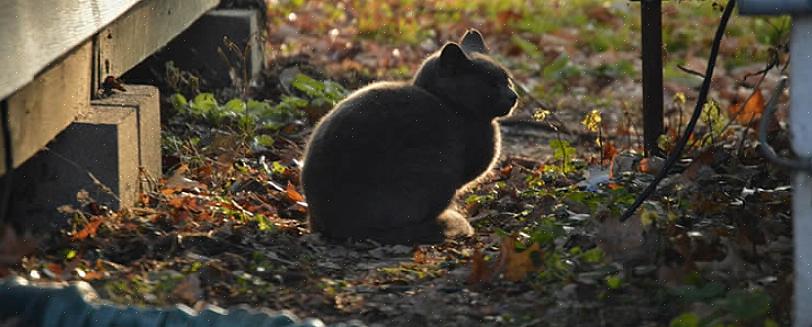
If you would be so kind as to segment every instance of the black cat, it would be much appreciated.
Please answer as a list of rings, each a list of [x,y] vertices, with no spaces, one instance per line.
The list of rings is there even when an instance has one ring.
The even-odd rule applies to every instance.
[[[481,33],[469,29],[459,44],[451,42],[425,60],[412,82],[379,82],[360,89],[341,102],[317,124],[306,149],[302,177],[303,188],[309,206],[311,230],[333,239],[370,239],[390,244],[440,243],[447,237],[470,236],[474,231],[466,219],[449,205],[458,190],[473,182],[491,167],[498,155],[500,139],[495,118],[509,114],[517,100],[508,72],[489,57]]]

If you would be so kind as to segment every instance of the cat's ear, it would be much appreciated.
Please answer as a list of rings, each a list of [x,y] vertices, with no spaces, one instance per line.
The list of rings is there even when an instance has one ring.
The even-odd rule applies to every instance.
[[[443,76],[452,76],[457,74],[471,64],[470,60],[463,50],[457,43],[450,42],[445,44],[440,53],[439,60],[440,71]]]
[[[471,53],[479,53],[486,54],[488,51],[486,46],[482,34],[478,30],[474,29],[469,29],[463,37],[460,42],[464,51]]]

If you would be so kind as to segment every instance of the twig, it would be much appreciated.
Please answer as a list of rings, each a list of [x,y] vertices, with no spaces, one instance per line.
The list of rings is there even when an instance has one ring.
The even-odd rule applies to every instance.
[[[783,90],[786,83],[786,78],[782,78],[776,86],[766,107],[759,126],[759,136],[760,150],[761,154],[776,165],[795,170],[802,170],[808,172],[812,172],[812,162],[807,158],[803,158],[806,160],[794,160],[785,158],[778,156],[773,148],[769,144],[767,138],[767,131],[770,119],[776,109],[780,95]]]
[[[5,173],[2,194],[0,200],[0,226],[3,226],[6,220],[6,216],[8,209],[8,204],[11,196],[13,176],[13,152],[10,127],[9,106],[7,100],[0,100],[0,118],[2,126],[3,143],[5,158]]]
[[[527,88],[518,80],[512,79],[513,83],[523,95],[528,98],[533,102],[539,107],[545,109],[554,109],[549,105],[544,103],[529,92]],[[556,110],[550,110],[550,118],[555,121],[556,124],[553,124],[544,120],[544,123],[548,124],[552,128],[559,133],[562,130],[569,135],[573,135],[566,127],[562,121],[558,118],[556,114]]]
[[[697,123],[700,116],[708,95],[719,49],[727,24],[731,16],[737,0],[729,0],[725,8],[723,13],[713,41],[704,79],[700,89],[700,91],[694,111],[684,133],[679,140],[674,149],[667,159],[663,167],[642,193],[638,195],[633,204],[628,208],[620,219],[621,223],[631,217],[644,201],[655,191],[657,186],[668,174],[670,170],[679,159]]]
[[[687,66],[679,65],[678,63],[677,67],[684,72],[697,76],[704,79],[705,77],[705,75],[701,73],[686,67]]]
[[[97,187],[103,192],[113,197],[115,200],[120,202],[120,198],[112,190],[112,189],[102,182],[91,172],[76,162],[54,151],[47,147],[44,147],[43,149],[53,154],[58,158],[62,160],[80,170],[85,172],[96,187]]]

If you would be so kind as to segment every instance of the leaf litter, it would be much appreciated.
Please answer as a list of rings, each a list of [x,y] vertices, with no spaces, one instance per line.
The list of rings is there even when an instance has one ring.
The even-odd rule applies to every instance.
[[[723,61],[711,94],[718,107],[704,116],[683,161],[633,218],[621,224],[617,218],[658,170],[661,159],[640,157],[640,100],[638,39],[639,17],[627,1],[587,1],[578,4],[556,1],[532,10],[510,2],[471,2],[470,6],[443,1],[448,11],[418,3],[292,2],[269,7],[268,55],[271,65],[249,95],[259,100],[224,101],[219,95],[179,94],[164,104],[164,163],[167,177],[144,191],[137,206],[110,213],[84,193],[82,208],[65,208],[71,224],[45,238],[36,250],[27,240],[6,232],[2,240],[2,275],[18,275],[34,281],[88,281],[106,299],[128,305],[214,304],[226,307],[241,304],[291,310],[299,316],[319,317],[329,323],[357,319],[376,326],[468,325],[577,326],[610,325],[781,325],[789,323],[792,267],[789,175],[760,158],[752,128],[764,109],[762,89],[771,89],[779,77],[771,70],[760,85],[742,76],[763,69],[760,54],[781,42],[780,19],[769,21],[776,29],[755,39],[747,33],[731,33],[722,49]],[[503,122],[503,154],[485,181],[458,199],[477,230],[476,236],[433,246],[382,246],[371,241],[332,243],[307,232],[307,206],[298,179],[302,150],[314,122],[350,90],[377,79],[406,79],[425,55],[472,26],[482,29],[497,53],[535,100],[525,98],[514,115]],[[659,143],[667,151],[686,121],[685,104],[695,98],[696,77],[674,69],[678,64],[696,70],[705,56],[709,38],[698,26],[715,24],[713,7],[703,2],[665,3],[666,21],[666,93],[675,99],[666,109],[666,134]],[[777,150],[788,153],[785,106],[770,141]],[[764,21],[734,22],[734,30],[764,25]],[[545,123],[553,116],[565,125],[558,134]],[[700,25],[684,25],[686,19],[699,19]]]

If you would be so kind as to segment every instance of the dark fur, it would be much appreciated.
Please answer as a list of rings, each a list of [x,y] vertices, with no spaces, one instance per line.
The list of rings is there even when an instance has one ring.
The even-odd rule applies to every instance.
[[[302,178],[303,188],[309,205],[311,230],[329,238],[346,239],[372,239],[385,243],[409,244],[442,242],[446,237],[471,236],[474,230],[464,217],[448,206],[457,191],[474,181],[490,167],[498,155],[499,133],[494,119],[508,114],[515,104],[517,97],[511,86],[507,72],[485,55],[486,48],[478,31],[470,30],[461,41],[462,47],[455,43],[447,43],[442,50],[426,59],[412,82],[382,82],[372,84],[357,91],[341,102],[317,124],[306,150]]]

